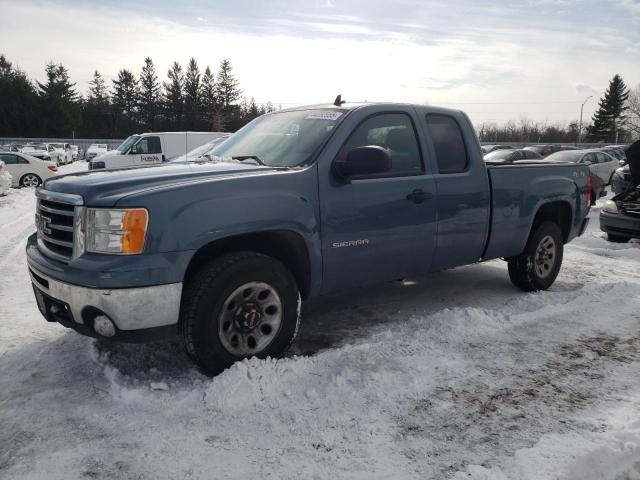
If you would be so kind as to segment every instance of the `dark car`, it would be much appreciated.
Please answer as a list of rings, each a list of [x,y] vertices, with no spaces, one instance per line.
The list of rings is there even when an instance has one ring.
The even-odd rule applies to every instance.
[[[615,242],[625,242],[632,238],[640,238],[640,140],[629,146],[625,152],[628,160],[629,178],[630,183],[625,190],[606,202],[601,209],[600,220],[600,224],[601,230],[607,233],[608,240]]]
[[[575,149],[575,147],[560,145],[533,145],[535,146],[530,146],[523,148],[526,150],[533,151],[537,153],[543,157],[546,157],[551,154],[561,151],[567,150],[571,150]]]
[[[510,163],[519,160],[539,160],[544,157],[533,151],[524,149],[515,149],[511,150],[495,150],[483,156],[486,162],[505,163]]]

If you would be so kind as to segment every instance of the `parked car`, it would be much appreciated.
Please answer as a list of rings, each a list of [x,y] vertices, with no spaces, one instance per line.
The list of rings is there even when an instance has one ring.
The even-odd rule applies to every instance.
[[[208,161],[212,159],[210,155],[213,149],[219,144],[228,138],[232,134],[223,134],[222,136],[218,137],[203,145],[194,149],[186,154],[175,158],[170,162],[200,161]]]
[[[597,150],[603,151],[608,154],[615,158],[622,163],[626,163],[626,156],[624,151],[624,147],[616,146],[606,146]]]
[[[590,195],[588,166],[564,163],[485,165],[473,126],[464,112],[421,105],[391,104],[341,104],[283,110],[260,116],[211,151],[212,162],[168,163],[151,167],[65,175],[47,182],[38,192],[38,232],[29,238],[26,250],[36,301],[44,316],[87,335],[115,340],[144,340],[181,334],[189,356],[207,373],[213,374],[243,358],[281,355],[294,339],[300,322],[301,301],[331,292],[425,274],[489,259],[506,258],[512,283],[524,291],[545,290],[553,284],[561,266],[564,244],[585,232]]]
[[[28,155],[21,152],[13,152],[9,153],[0,153],[0,158],[4,163],[6,168],[13,177],[12,186],[31,187],[38,187],[46,180],[55,177],[58,171],[56,163],[51,161],[45,161]]]
[[[158,132],[133,135],[126,139],[118,148],[93,159],[89,166],[90,170],[106,168],[117,168],[156,164],[169,161],[225,134],[221,132]]]
[[[12,176],[9,172],[2,160],[0,160],[0,197],[8,194],[10,189],[12,185]]]
[[[625,190],[606,202],[601,209],[600,218],[600,227],[607,235],[608,240],[615,242],[626,242],[632,238],[640,238],[640,141],[637,141],[626,149],[626,154],[630,175],[630,185]]]
[[[16,152],[20,151],[18,147],[16,145],[10,144],[2,144],[4,145],[0,145],[0,151],[12,152]]]
[[[496,150],[505,150],[514,149],[514,147],[509,145],[483,145],[482,148],[483,153],[486,154],[490,153]]]
[[[72,161],[76,162],[79,158],[79,147],[76,145],[71,145]]]
[[[28,155],[42,160],[55,162],[58,166],[61,162],[61,155],[60,151],[55,149],[51,144],[45,143],[29,143],[24,146],[21,153],[24,153]]]
[[[72,149],[70,144],[66,143],[53,143],[51,144],[59,153],[59,164],[69,164],[73,162],[73,154]]]
[[[519,160],[538,160],[544,158],[534,151],[523,149],[514,149],[512,150],[495,150],[485,155],[483,159],[487,162],[498,163],[508,163]]]
[[[547,159],[555,161],[562,161],[588,165],[592,173],[602,179],[606,185],[610,184],[615,171],[619,166],[619,161],[605,152],[594,150],[567,150],[548,155]]]
[[[528,146],[523,149],[527,150],[532,151],[537,153],[544,158],[554,153],[567,150],[574,150],[575,147],[560,145],[536,145],[532,146]]]
[[[85,153],[85,160],[90,161],[96,157],[108,152],[108,148],[107,144],[91,144],[87,149]]]

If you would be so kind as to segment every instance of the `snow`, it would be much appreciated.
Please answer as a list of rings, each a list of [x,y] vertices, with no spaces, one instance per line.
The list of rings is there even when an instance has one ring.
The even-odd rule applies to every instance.
[[[212,380],[196,372],[176,342],[147,345],[114,344],[86,338],[42,319],[34,302],[23,254],[25,239],[33,229],[34,191],[16,188],[0,201],[0,477],[10,479],[127,478],[357,478],[444,478],[480,480],[553,479],[640,479],[640,314],[640,243],[609,244],[598,229],[598,208],[591,209],[591,224],[584,236],[567,245],[562,273],[550,291],[526,294],[509,284],[505,262],[494,261],[439,273],[410,285],[390,284],[334,295],[303,307],[303,320],[298,337],[287,359],[243,360]],[[81,163],[60,168],[63,172],[82,167]]]

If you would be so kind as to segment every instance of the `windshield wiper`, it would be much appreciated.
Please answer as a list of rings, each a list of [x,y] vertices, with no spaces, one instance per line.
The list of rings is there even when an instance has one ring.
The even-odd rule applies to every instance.
[[[256,155],[244,155],[242,156],[236,156],[230,157],[234,160],[242,161],[249,160],[255,160],[258,164],[264,166],[268,166]]]

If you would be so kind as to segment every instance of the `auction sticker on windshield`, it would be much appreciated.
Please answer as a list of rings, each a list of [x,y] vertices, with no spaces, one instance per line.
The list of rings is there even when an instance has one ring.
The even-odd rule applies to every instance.
[[[306,116],[305,119],[312,119],[331,120],[333,121],[339,118],[343,113],[343,112],[331,110],[329,111],[315,111]]]

